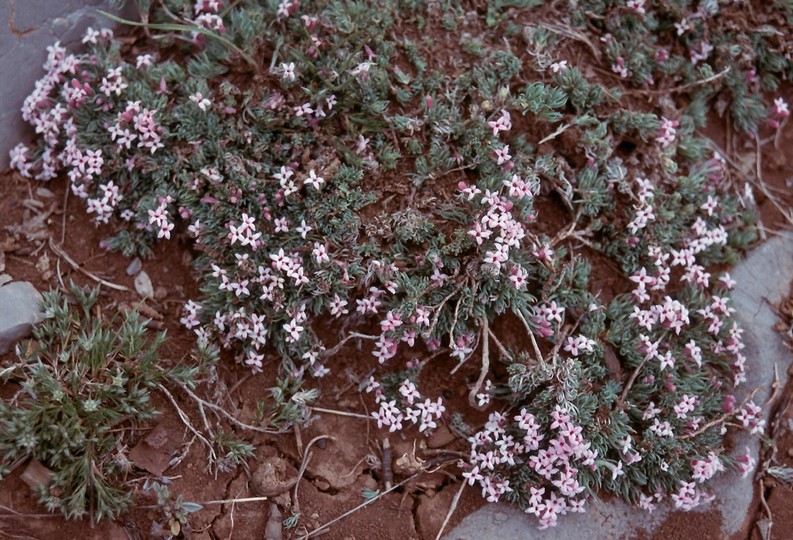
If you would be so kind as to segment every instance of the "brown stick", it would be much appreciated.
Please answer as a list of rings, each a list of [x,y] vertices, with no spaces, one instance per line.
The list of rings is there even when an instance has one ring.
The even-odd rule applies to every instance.
[[[385,489],[388,490],[392,487],[393,483],[392,458],[392,452],[389,439],[385,438],[382,444],[383,449],[382,460],[382,472],[384,481]]]

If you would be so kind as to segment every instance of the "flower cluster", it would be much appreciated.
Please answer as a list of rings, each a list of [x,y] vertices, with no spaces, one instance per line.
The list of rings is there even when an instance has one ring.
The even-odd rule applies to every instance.
[[[422,396],[413,381],[406,379],[398,387],[399,399],[399,405],[397,399],[388,400],[382,390],[380,383],[371,376],[366,386],[366,393],[374,392],[375,400],[379,405],[378,411],[372,412],[371,416],[375,419],[378,428],[388,427],[389,432],[399,431],[403,429],[403,420],[419,426],[419,432],[429,432],[437,428],[437,422],[446,410],[439,396],[435,402],[428,398],[422,400]]]
[[[709,84],[731,87],[734,119],[746,128],[767,113],[761,102],[746,104],[740,65],[720,75],[711,69],[725,58],[723,36],[703,29],[718,22],[705,11],[695,18],[639,0],[622,3],[614,20],[611,4],[586,3],[595,20],[573,21],[605,47],[603,70],[585,70],[559,53],[558,44],[538,29],[527,28],[519,40],[506,30],[508,9],[489,8],[482,40],[463,44],[455,76],[430,68],[421,46],[408,39],[392,42],[397,7],[284,1],[272,3],[173,0],[167,9],[155,2],[148,21],[176,16],[195,23],[178,58],[158,51],[159,39],[143,54],[128,59],[108,33],[86,33],[87,54],[74,57],[57,45],[50,49],[45,75],[23,107],[23,117],[37,129],[38,146],[19,145],[11,153],[12,165],[26,176],[47,180],[63,172],[96,221],[113,235],[104,244],[127,254],[147,254],[153,242],[181,239],[193,243],[200,294],[185,303],[181,322],[203,343],[218,343],[246,370],[278,374],[280,406],[291,407],[290,422],[302,418],[283,395],[331,372],[355,345],[374,374],[367,385],[378,406],[371,416],[379,427],[394,432],[416,425],[418,433],[431,432],[449,413],[470,413],[467,405],[420,395],[421,373],[410,371],[429,362],[469,381],[468,406],[488,410],[489,420],[472,434],[463,476],[489,500],[515,500],[549,528],[565,512],[580,512],[596,485],[649,509],[666,497],[685,510],[708,498],[707,482],[727,467],[724,426],[737,422],[756,435],[764,428],[762,413],[751,401],[739,407],[734,389],[745,380],[744,342],[728,294],[736,283],[713,263],[731,263],[753,240],[751,192],[739,191],[730,163],[699,136]],[[677,84],[691,105],[680,111],[672,103],[623,101],[609,86]],[[640,36],[656,27],[670,43],[662,49],[650,38],[631,48],[630,28]],[[788,104],[775,100],[770,119],[783,122]],[[416,7],[429,25],[438,24],[432,7]],[[744,455],[731,461],[744,474],[752,465]],[[407,359],[410,376],[389,374]],[[450,11],[443,19],[444,28],[458,22]]]
[[[580,468],[596,469],[597,451],[592,449],[592,444],[582,436],[582,427],[575,424],[568,413],[558,404],[551,414],[552,422],[548,428],[541,425],[533,414],[524,407],[514,419],[516,431],[511,430],[507,417],[499,413],[492,413],[483,429],[470,438],[471,446],[470,465],[465,465],[463,476],[470,485],[478,483],[482,489],[482,496],[495,503],[506,493],[512,492],[508,471],[518,463],[526,463],[540,480],[529,488],[531,495],[526,511],[539,517],[541,530],[556,525],[558,516],[571,512],[584,512],[585,498],[581,495],[587,489],[580,483],[578,475]]]

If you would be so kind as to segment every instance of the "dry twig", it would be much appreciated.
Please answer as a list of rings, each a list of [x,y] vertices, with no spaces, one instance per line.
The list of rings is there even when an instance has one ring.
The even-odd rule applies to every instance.
[[[63,259],[75,270],[83,274],[97,282],[109,288],[120,291],[130,291],[127,287],[107,281],[84,269],[77,264],[63,249],[53,242],[51,236],[49,239],[49,245],[53,252]]]
[[[453,499],[449,509],[443,522],[440,529],[437,534],[435,540],[440,540],[441,537],[448,523],[457,507],[463,491],[467,483],[464,481],[462,481],[460,487],[456,493]]]

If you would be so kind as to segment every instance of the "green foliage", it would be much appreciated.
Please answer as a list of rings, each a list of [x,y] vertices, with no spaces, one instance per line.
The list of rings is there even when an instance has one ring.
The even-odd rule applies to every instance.
[[[473,424],[467,408],[450,412],[449,425],[473,440],[470,470],[486,471],[482,487],[531,510],[534,488],[556,494],[559,481],[537,464],[561,438],[576,439],[578,451],[562,460],[577,483],[570,504],[603,489],[635,503],[696,481],[695,466],[706,458],[729,464],[721,428],[731,420],[720,409],[744,374],[739,332],[726,301],[729,279],[710,266],[733,262],[755,238],[752,198],[711,142],[699,135],[712,114],[727,114],[741,132],[771,129],[782,113],[763,96],[791,75],[790,48],[773,28],[775,7],[756,8],[769,27],[756,32],[737,23],[740,3],[701,2],[695,17],[688,3],[580,1],[566,20],[549,20],[534,0],[496,0],[473,12],[456,2],[426,3],[412,1],[238,2],[218,15],[205,11],[200,25],[192,2],[173,0],[145,8],[155,59],[128,58],[111,38],[88,40],[88,54],[75,57],[53,47],[47,75],[22,110],[41,135],[35,147],[17,147],[12,160],[22,174],[48,179],[63,171],[109,237],[105,245],[128,254],[150,254],[152,244],[175,237],[193,243],[201,295],[187,303],[183,323],[195,332],[205,357],[217,358],[209,344],[219,344],[254,372],[269,370],[278,380],[257,406],[257,422],[280,429],[305,422],[319,393],[306,381],[346,365],[353,342],[359,344],[356,365],[372,361],[376,377],[364,383],[384,408],[429,431],[433,426],[404,395],[421,383],[428,358],[471,380],[469,403],[499,408],[482,427]],[[113,350],[112,333],[99,327],[74,342],[95,352],[84,357],[91,377]],[[212,441],[222,469],[234,467],[252,455],[252,446],[218,431]],[[503,449],[533,433],[541,438],[525,453]],[[170,375],[188,386],[195,372],[182,367]],[[490,357],[481,375],[475,363],[487,350]],[[507,458],[486,468],[487,452]]]
[[[150,390],[169,376],[169,371],[158,365],[158,350],[166,338],[164,332],[150,337],[136,310],[119,319],[106,320],[96,306],[99,289],[83,289],[72,285],[69,298],[56,291],[45,294],[44,307],[46,319],[33,330],[35,340],[17,348],[18,362],[3,371],[3,380],[19,385],[19,390],[12,399],[0,402],[0,451],[4,466],[29,458],[37,459],[52,470],[51,482],[42,488],[39,499],[48,509],[60,511],[70,519],[88,514],[94,519],[117,518],[131,503],[131,493],[118,485],[119,476],[129,472],[131,464],[120,451],[125,425],[152,419],[158,414],[150,402]]]

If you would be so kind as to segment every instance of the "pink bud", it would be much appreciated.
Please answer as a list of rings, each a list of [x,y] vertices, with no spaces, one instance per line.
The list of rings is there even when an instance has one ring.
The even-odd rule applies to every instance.
[[[730,413],[734,412],[736,399],[734,395],[727,395],[724,399],[722,405],[722,410],[726,413]]]

